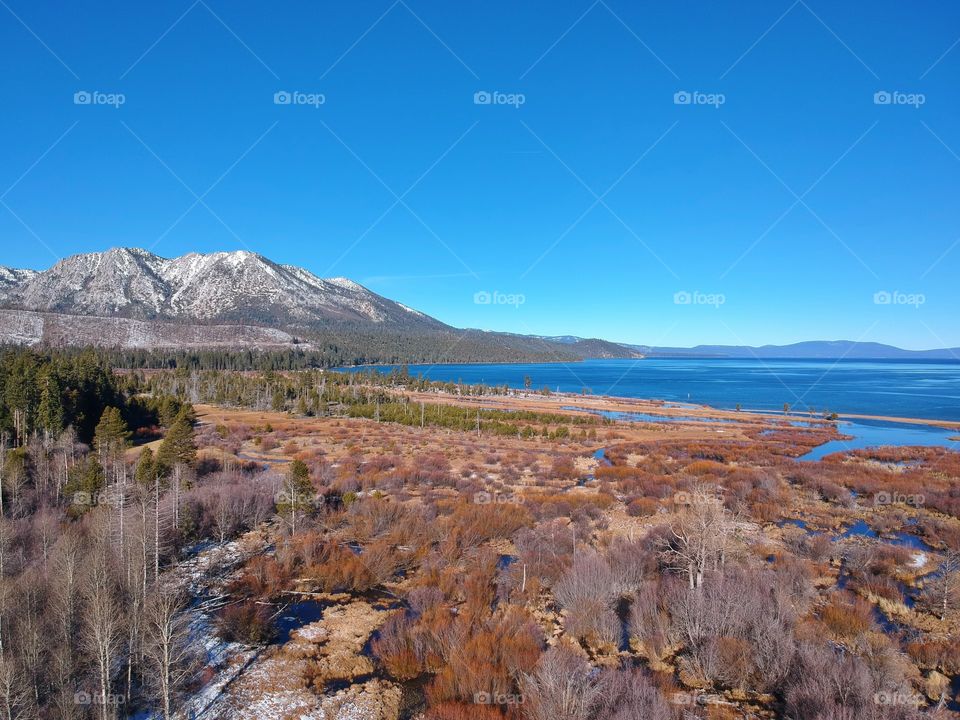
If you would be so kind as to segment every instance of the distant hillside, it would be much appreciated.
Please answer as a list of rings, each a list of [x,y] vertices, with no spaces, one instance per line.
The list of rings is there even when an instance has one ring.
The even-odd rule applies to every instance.
[[[844,341],[808,341],[785,345],[743,346],[701,345],[689,348],[627,345],[650,357],[681,357],[763,359],[838,359],[861,360],[902,359],[931,360],[960,360],[960,348],[952,348],[918,351],[907,350],[879,343]]]

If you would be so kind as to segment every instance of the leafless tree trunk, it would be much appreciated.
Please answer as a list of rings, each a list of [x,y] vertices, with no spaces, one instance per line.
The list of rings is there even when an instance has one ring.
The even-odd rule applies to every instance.
[[[526,714],[532,720],[588,720],[594,717],[593,708],[602,691],[593,680],[589,663],[574,651],[562,645],[558,645],[549,649],[540,659],[532,673],[523,677],[521,683]]]
[[[99,686],[99,707],[101,720],[109,720],[113,713],[111,702],[113,671],[120,645],[123,626],[122,609],[117,597],[117,592],[107,548],[103,547],[104,539],[99,539],[100,546],[93,549],[95,556],[86,581],[84,615],[84,642],[89,653],[93,658]]]
[[[21,712],[27,704],[28,693],[24,686],[22,675],[19,669],[12,660],[0,657],[0,712],[3,720],[14,720],[23,716]]]
[[[928,601],[939,615],[942,622],[950,611],[960,608],[960,551],[953,550],[947,553],[937,572],[929,583],[927,591]]]
[[[189,646],[188,619],[183,612],[186,598],[178,591],[168,588],[158,588],[146,605],[145,646],[145,655],[155,671],[155,681],[165,720],[172,719],[175,698],[182,685],[192,672],[193,664]]]
[[[670,527],[671,535],[662,546],[662,553],[671,568],[686,575],[689,588],[694,591],[703,585],[705,573],[708,569],[719,570],[725,562],[732,533],[733,525],[730,514],[716,490],[708,486],[699,486],[688,493],[680,493],[684,506],[677,521]]]

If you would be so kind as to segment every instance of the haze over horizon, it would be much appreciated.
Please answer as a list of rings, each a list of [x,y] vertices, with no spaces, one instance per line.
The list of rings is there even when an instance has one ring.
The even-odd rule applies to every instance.
[[[18,70],[0,80],[8,105],[0,120],[0,265],[43,270],[61,257],[119,246],[141,246],[163,256],[243,249],[329,277],[344,276],[451,325],[541,335],[573,335],[663,346],[787,344],[807,340],[873,341],[913,350],[960,346],[958,247],[960,8],[880,2],[865,10],[811,1],[638,8],[623,1],[458,5],[423,0],[272,9],[270,15],[212,0],[145,7],[46,5],[10,0],[0,11],[0,42]]]

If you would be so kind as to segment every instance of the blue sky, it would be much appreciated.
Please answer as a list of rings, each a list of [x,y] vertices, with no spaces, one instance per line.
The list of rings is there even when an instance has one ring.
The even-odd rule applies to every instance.
[[[1,1],[0,55],[7,70],[0,79],[0,265],[45,268],[59,257],[121,245],[145,247],[168,257],[191,251],[246,249],[329,276],[342,275],[454,325],[543,334],[567,333],[662,345],[782,343],[808,339],[875,340],[912,348],[960,346],[960,202],[960,5],[938,2],[835,3],[818,0],[635,3],[624,0],[442,2],[435,0],[264,3],[191,0],[163,3]],[[277,92],[298,93],[289,104],[275,103]]]

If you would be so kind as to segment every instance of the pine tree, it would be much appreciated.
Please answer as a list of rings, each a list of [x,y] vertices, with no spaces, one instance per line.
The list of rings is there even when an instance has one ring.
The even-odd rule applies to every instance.
[[[106,407],[95,430],[94,445],[102,462],[119,455],[127,447],[131,434],[126,423],[123,419],[119,409],[115,407]]]
[[[152,488],[154,484],[156,471],[156,466],[154,460],[154,455],[151,449],[147,446],[141,453],[138,460],[135,472],[135,481],[144,488]]]
[[[91,454],[85,460],[71,468],[66,485],[64,487],[64,494],[71,502],[73,511],[82,513],[99,502],[99,495],[105,484],[104,470],[98,461],[96,456]]]
[[[64,410],[61,386],[55,373],[48,371],[43,379],[38,410],[38,425],[50,436],[58,435],[64,429]]]
[[[197,450],[194,437],[194,431],[189,412],[185,408],[178,415],[168,430],[164,439],[159,448],[156,459],[158,470],[162,474],[167,474],[177,464],[189,465],[195,462]]]

